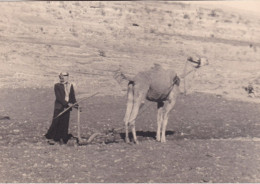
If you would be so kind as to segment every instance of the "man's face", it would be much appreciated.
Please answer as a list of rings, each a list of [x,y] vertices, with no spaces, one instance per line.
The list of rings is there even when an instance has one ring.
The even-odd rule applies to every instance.
[[[68,82],[69,78],[69,76],[65,76],[61,75],[60,78],[60,82],[64,83]]]

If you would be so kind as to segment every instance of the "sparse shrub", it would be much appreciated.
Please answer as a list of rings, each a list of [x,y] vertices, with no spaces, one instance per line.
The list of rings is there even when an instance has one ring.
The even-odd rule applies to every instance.
[[[100,56],[102,57],[106,57],[106,55],[104,51],[102,50],[100,50],[98,51]]]
[[[137,26],[138,28],[139,25],[135,23],[131,24],[134,26]]]
[[[106,14],[104,10],[102,8],[101,15],[103,16],[107,15]]]
[[[145,11],[148,15],[149,14],[153,12],[156,12],[158,10],[156,8],[152,9],[148,8],[149,7],[145,7]]]
[[[72,32],[72,34],[74,37],[78,37],[78,33],[74,32]]]
[[[74,6],[75,5],[76,6],[80,6],[80,3],[79,2],[75,2]]]
[[[190,16],[187,14],[186,14],[182,17],[185,19],[190,19]]]
[[[226,95],[230,94],[226,91],[223,91],[224,96],[225,95]]]
[[[212,10],[210,14],[208,15],[214,17],[218,17],[217,12],[216,14],[216,10]]]
[[[150,33],[155,33],[155,29],[151,28],[153,29],[150,29]]]
[[[232,21],[227,19],[228,20],[224,20],[224,22],[228,23],[232,23]]]
[[[168,26],[169,27],[171,27],[173,25],[169,23]]]
[[[76,32],[74,27],[72,28],[69,29],[69,30],[73,36],[78,37],[78,33]]]
[[[53,49],[52,45],[48,44],[46,44],[45,47],[46,49],[51,50]]]
[[[163,22],[164,22],[165,18],[164,20],[164,17],[161,17],[160,21]]]
[[[67,5],[62,1],[60,1],[60,6],[58,6],[64,9],[66,9]]]
[[[203,19],[202,18],[204,14],[202,11],[204,11],[200,9],[198,10],[197,11],[197,16],[195,17],[198,17],[199,19]]]
[[[245,23],[247,25],[251,22],[248,20],[246,20]]]

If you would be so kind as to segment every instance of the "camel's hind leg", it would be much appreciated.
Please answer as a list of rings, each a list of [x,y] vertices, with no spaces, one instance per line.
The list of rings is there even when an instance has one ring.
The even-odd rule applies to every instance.
[[[161,127],[163,119],[163,109],[164,103],[162,102],[158,102],[157,105],[158,112],[157,113],[157,127],[156,140],[159,141],[161,140]]]
[[[125,115],[124,119],[125,125],[125,140],[128,144],[129,142],[129,137],[128,132],[129,120],[133,107],[133,98],[134,94],[133,89],[133,84],[129,83],[128,88],[127,106]]]
[[[169,95],[168,100],[167,102],[166,100],[163,110],[164,111],[163,118],[162,133],[161,142],[166,142],[166,137],[165,137],[167,122],[168,124],[168,117],[169,113],[173,108],[176,102],[177,97],[178,93],[178,86],[174,85],[172,90]]]
[[[134,90],[134,102],[132,112],[129,119],[130,119],[129,122],[132,128],[133,139],[136,144],[138,144],[136,133],[135,126],[135,121],[139,111],[141,104],[143,104],[145,99],[145,93],[136,91],[136,87]]]

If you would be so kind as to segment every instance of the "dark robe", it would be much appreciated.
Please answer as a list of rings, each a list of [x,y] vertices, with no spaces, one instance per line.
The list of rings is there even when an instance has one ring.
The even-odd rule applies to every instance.
[[[76,101],[74,89],[72,83],[71,85],[69,97],[69,102],[65,101],[65,93],[64,84],[60,83],[56,83],[54,87],[55,94],[56,98],[54,108],[54,113],[53,118],[54,118],[51,125],[48,131],[45,135],[46,138],[48,139],[52,139],[55,141],[60,141],[62,140],[65,144],[69,140],[70,136],[69,138],[68,130],[69,126],[70,112],[72,109],[66,112],[57,118],[55,118],[55,117],[65,109],[68,107],[68,103],[72,103],[72,104],[76,103]]]

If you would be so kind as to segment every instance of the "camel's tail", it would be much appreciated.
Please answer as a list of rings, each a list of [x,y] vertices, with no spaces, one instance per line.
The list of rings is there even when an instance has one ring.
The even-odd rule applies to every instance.
[[[133,79],[129,77],[124,74],[123,73],[119,68],[118,70],[116,70],[113,76],[114,79],[120,84],[124,81],[130,82],[134,80]]]

